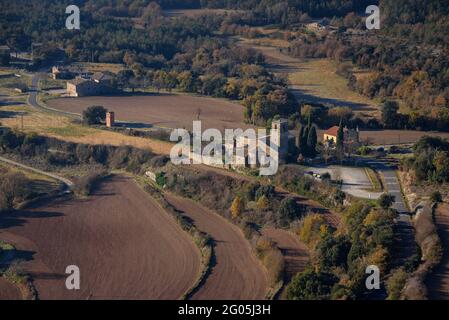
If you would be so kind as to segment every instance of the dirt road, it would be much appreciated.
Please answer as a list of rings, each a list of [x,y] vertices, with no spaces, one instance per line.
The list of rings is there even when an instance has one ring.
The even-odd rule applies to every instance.
[[[171,195],[166,195],[167,201],[187,216],[192,219],[198,229],[209,234],[215,243],[214,251],[215,255],[215,259],[210,273],[205,280],[204,284],[194,293],[192,299],[196,300],[209,299],[215,300],[219,299],[230,300],[250,300],[263,299],[267,291],[267,277],[266,273],[256,257],[252,254],[250,246],[239,229],[220,216],[192,201]]]
[[[24,261],[23,267],[33,276],[40,299],[178,299],[193,285],[199,273],[200,265],[199,252],[188,235],[182,231],[175,221],[129,178],[116,176],[104,183],[95,195],[85,200],[60,201],[31,209],[3,215],[0,221],[0,239],[12,244],[21,251]],[[77,265],[81,270],[81,291],[68,291],[65,287],[65,270],[68,265]]]
[[[441,262],[435,269],[426,282],[429,294],[429,298],[433,300],[449,300],[449,204],[441,204],[436,211],[435,219],[438,229],[438,231],[442,244],[444,250]]]

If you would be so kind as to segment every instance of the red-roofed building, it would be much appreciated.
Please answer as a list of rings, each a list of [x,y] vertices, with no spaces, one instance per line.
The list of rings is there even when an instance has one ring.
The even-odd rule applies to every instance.
[[[345,127],[344,130],[344,143],[359,143],[359,134],[358,130],[350,129],[349,129]],[[331,141],[336,144],[339,128],[339,126],[335,126],[330,128],[324,132],[324,141]]]

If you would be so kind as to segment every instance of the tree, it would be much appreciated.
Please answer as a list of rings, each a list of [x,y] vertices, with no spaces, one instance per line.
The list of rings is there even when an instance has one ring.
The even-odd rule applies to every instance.
[[[337,134],[336,149],[336,154],[338,158],[338,159],[343,160],[344,155],[344,151],[345,139],[344,132],[343,121],[341,120]]]
[[[195,92],[197,91],[197,87],[195,81],[195,79],[192,73],[188,71],[184,71],[179,74],[177,78],[178,86],[178,87],[181,91],[190,92]]]
[[[392,272],[392,274],[389,278],[386,285],[387,289],[388,296],[388,300],[398,300],[401,298],[401,294],[409,276],[406,271],[402,268],[399,268]]]
[[[106,118],[107,109],[101,106],[91,106],[84,110],[83,113],[83,121],[88,125],[95,125],[100,124],[104,122]]]
[[[395,196],[389,194],[383,193],[378,200],[378,205],[382,208],[386,210],[388,209],[394,204],[395,200]]]
[[[270,205],[269,199],[264,195],[262,195],[257,202],[257,208],[262,211],[264,211],[268,209]]]
[[[298,130],[295,143],[297,150],[298,155],[302,155],[304,151],[303,141],[304,131],[304,126],[301,126],[300,130]]]
[[[339,149],[341,151],[345,150],[344,149],[344,132],[343,121],[340,121],[339,128],[337,134],[337,142],[336,140],[337,149]]]
[[[307,142],[308,156],[311,158],[315,158],[316,156],[317,150],[316,152],[317,142],[317,132],[315,126],[312,126],[309,131]]]
[[[243,200],[240,196],[236,196],[231,206],[231,212],[233,219],[237,219],[243,213],[245,209],[245,205]]]
[[[396,128],[397,124],[398,113],[399,107],[398,103],[395,101],[389,101],[389,100],[384,103],[382,110],[382,123],[383,121],[385,127],[391,129],[392,129]]]
[[[296,201],[293,198],[289,197],[287,198],[286,198],[281,201],[280,206],[278,210],[278,220],[280,225],[284,227],[288,225],[291,221],[298,217],[300,213],[300,208]]]
[[[333,286],[338,282],[338,278],[331,274],[319,272],[314,271],[310,269],[296,275],[288,286],[286,290],[288,300],[322,300],[329,299]]]
[[[13,209],[16,202],[24,200],[29,192],[29,187],[30,183],[23,173],[7,173],[0,176],[0,212]]]
[[[129,86],[130,80],[135,76],[133,71],[129,69],[125,69],[118,72],[117,77],[117,83],[120,88],[123,89]]]
[[[442,196],[440,192],[439,191],[436,191],[432,192],[432,193],[430,197],[431,202],[436,203],[441,203],[442,201]]]

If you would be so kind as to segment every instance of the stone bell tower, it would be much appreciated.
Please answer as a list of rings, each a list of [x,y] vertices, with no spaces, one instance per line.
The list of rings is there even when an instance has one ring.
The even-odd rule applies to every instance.
[[[280,118],[282,119],[277,120],[273,120],[272,125],[272,130],[279,130],[278,133],[278,138],[279,144],[278,148],[279,158],[279,162],[280,164],[284,164],[286,163],[288,158],[289,138],[288,121],[285,119]]]

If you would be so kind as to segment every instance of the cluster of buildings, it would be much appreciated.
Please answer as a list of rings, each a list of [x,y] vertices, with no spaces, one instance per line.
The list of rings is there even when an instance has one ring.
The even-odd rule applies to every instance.
[[[116,85],[115,74],[107,71],[103,72],[90,73],[59,66],[52,66],[52,79],[67,80],[67,95],[71,97],[78,97],[99,95],[110,94],[116,92],[117,87]]]

